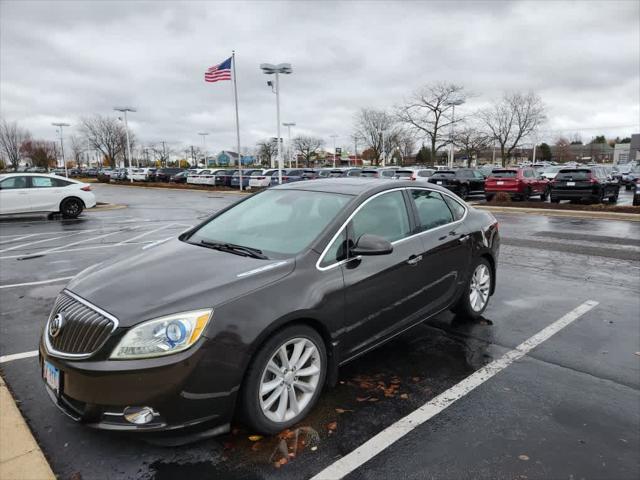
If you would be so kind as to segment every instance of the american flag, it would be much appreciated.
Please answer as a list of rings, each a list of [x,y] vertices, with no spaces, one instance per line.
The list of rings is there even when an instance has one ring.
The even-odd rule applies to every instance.
[[[215,82],[223,80],[231,80],[231,65],[232,59],[231,57],[226,60],[218,65],[213,66],[207,69],[204,76],[206,82]]]

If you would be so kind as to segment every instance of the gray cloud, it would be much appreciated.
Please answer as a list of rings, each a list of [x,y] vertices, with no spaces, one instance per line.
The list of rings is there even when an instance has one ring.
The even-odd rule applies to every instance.
[[[207,84],[202,80],[204,69],[229,57],[232,47],[237,51],[242,143],[252,147],[258,139],[275,135],[275,99],[257,65],[263,62],[292,62],[295,73],[282,79],[282,121],[296,121],[295,131],[324,136],[340,134],[339,143],[348,144],[354,112],[362,106],[391,108],[423,83],[440,80],[458,82],[477,94],[460,112],[470,113],[507,90],[537,90],[548,106],[549,120],[542,137],[580,132],[585,139],[600,133],[625,135],[640,130],[640,4],[636,1],[582,2],[398,2],[384,1],[356,2],[141,2],[107,1],[34,2],[5,0],[0,3],[0,107],[4,117],[18,120],[40,138],[54,138],[53,120],[62,119],[77,125],[80,117],[95,113],[114,115],[113,105],[131,104],[139,110],[131,116],[131,127],[143,142],[169,141],[177,144],[199,144],[198,131],[209,130],[208,147],[218,150],[235,146],[231,82]]]

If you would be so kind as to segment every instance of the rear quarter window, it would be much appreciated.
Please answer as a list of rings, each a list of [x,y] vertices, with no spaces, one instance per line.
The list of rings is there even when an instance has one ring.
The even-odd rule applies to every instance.
[[[513,170],[494,170],[490,175],[490,177],[495,178],[516,178],[517,176],[517,171]]]

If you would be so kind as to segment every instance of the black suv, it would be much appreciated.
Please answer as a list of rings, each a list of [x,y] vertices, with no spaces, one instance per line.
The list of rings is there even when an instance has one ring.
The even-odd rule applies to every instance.
[[[155,181],[162,182],[169,182],[172,176],[173,176],[185,170],[181,168],[159,168],[155,173]]]
[[[568,200],[589,201],[599,203],[604,202],[605,198],[611,203],[616,203],[618,199],[620,184],[608,175],[603,167],[579,167],[561,169],[551,183],[550,197],[551,203],[558,203],[562,200]]]
[[[435,184],[440,185],[459,195],[462,199],[466,199],[469,195],[485,193],[485,177],[480,171],[467,168],[453,170],[442,170],[435,173],[430,177],[428,181]]]

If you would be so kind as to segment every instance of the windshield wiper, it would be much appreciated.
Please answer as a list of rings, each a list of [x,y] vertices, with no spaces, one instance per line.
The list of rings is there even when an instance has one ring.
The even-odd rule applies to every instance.
[[[209,248],[215,249],[226,252],[248,256],[253,258],[262,259],[268,259],[268,257],[263,254],[261,250],[253,248],[229,243],[225,243],[213,242],[205,240],[201,240],[199,243]]]

